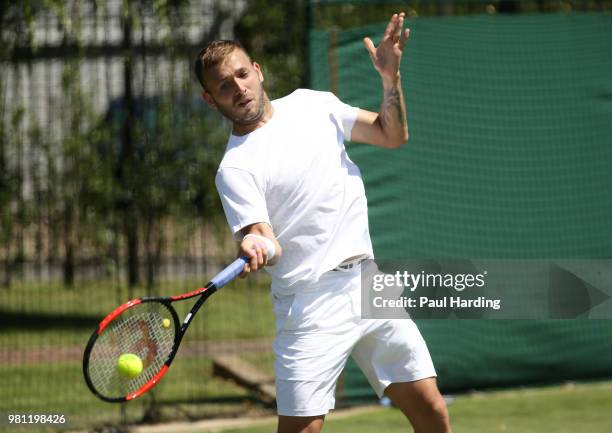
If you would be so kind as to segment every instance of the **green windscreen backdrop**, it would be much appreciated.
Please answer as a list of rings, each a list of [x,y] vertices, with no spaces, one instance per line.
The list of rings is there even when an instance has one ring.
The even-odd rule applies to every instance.
[[[357,144],[348,144],[350,156],[361,168],[368,196],[371,233],[377,258],[579,258],[612,258],[612,15],[606,12],[504,16],[422,17],[406,20],[412,32],[402,60],[402,83],[408,111],[410,142],[398,150],[384,150]],[[612,321],[604,320],[420,320],[418,324],[428,344],[444,391],[612,377]],[[377,23],[370,26],[336,31],[310,30],[310,67],[312,88],[332,91],[349,104],[377,112],[383,95],[380,80],[361,41],[367,35],[377,44],[387,23]],[[350,363],[345,373],[343,393],[346,398],[371,396],[373,392],[355,365]]]

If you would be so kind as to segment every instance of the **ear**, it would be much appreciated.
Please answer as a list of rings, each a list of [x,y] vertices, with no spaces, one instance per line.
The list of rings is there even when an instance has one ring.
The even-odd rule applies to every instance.
[[[262,74],[261,68],[259,64],[255,62],[253,62],[253,67],[257,73],[260,81],[262,84],[264,81],[263,72]]]
[[[203,91],[202,93],[202,97],[207,104],[212,108],[216,110],[217,110],[217,106],[215,102],[213,97],[207,91]]]

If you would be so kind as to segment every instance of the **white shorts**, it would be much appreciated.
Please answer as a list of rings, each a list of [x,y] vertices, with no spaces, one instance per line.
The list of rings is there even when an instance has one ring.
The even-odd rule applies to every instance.
[[[380,398],[391,383],[412,381],[437,376],[425,342],[413,321],[409,319],[360,319],[361,281],[359,266],[352,270],[343,272],[333,271],[325,273],[314,288],[294,295],[274,298],[274,310],[276,318],[276,337],[273,347],[275,354],[275,372],[278,414],[289,416],[309,416],[324,415],[334,408],[336,384],[349,356],[351,354]]]

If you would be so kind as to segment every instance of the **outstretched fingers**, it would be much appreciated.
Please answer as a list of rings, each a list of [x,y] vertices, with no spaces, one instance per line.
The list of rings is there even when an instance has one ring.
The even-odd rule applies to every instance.
[[[400,40],[400,39],[402,32],[403,22],[405,14],[403,12],[398,15],[394,15],[395,19],[395,23],[394,34],[393,33],[394,38],[394,42]]]
[[[372,40],[368,37],[363,38],[363,42],[374,66],[383,75],[396,74],[395,67],[399,67],[399,60],[405,45],[409,37],[409,29],[403,29],[405,13],[401,12],[392,16],[388,24],[382,39],[378,47],[375,46]]]
[[[394,14],[391,18],[386,28],[383,36],[383,40],[386,39],[393,37],[394,34],[396,30],[396,27],[398,15]]]
[[[402,36],[399,42],[399,48],[402,52],[409,38],[410,30],[410,28],[409,30],[408,28],[403,31]]]

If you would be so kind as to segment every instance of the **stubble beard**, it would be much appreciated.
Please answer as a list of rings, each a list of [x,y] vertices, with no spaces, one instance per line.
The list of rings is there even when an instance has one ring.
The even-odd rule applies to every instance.
[[[242,126],[248,126],[258,122],[264,115],[266,108],[266,104],[268,101],[267,93],[266,95],[263,85],[260,85],[259,91],[256,99],[257,105],[256,109],[254,113],[250,115],[247,113],[243,117],[238,116],[236,112],[232,110],[221,109],[220,105],[218,108],[221,113],[233,123]]]

